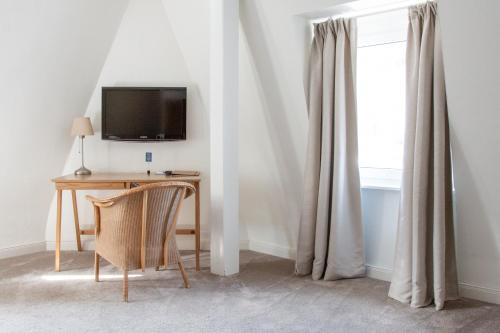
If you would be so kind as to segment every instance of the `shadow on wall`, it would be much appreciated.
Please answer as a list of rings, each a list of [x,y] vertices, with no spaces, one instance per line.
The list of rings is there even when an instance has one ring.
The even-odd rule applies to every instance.
[[[280,177],[277,181],[281,200],[275,200],[279,210],[287,212],[289,218],[284,221],[277,221],[286,234],[289,245],[296,243],[295,232],[291,230],[289,221],[300,217],[300,209],[302,202],[302,183],[303,175],[300,162],[293,144],[294,140],[287,122],[288,113],[283,102],[283,97],[280,92],[278,79],[272,63],[271,50],[265,38],[266,34],[266,25],[259,12],[258,4],[254,1],[241,1],[240,6],[240,19],[243,30],[249,44],[250,54],[253,61],[254,69],[257,74],[258,90],[263,106],[267,129],[270,137],[273,153]]]
[[[498,288],[492,279],[484,282],[484,277],[500,277],[500,267],[498,263],[498,257],[500,253],[500,240],[490,225],[497,223],[491,220],[486,213],[486,208],[483,202],[481,193],[477,187],[477,183],[467,161],[467,158],[461,148],[460,140],[454,135],[452,129],[451,134],[455,184],[455,211],[456,215],[454,220],[457,264],[458,268],[458,279],[460,283],[482,286],[494,289]],[[477,272],[487,272],[491,274],[477,274]]]

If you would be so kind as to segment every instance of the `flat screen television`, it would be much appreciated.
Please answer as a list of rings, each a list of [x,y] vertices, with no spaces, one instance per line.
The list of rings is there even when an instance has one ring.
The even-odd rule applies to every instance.
[[[158,87],[102,87],[102,140],[131,141],[170,141],[186,139],[186,88]]]

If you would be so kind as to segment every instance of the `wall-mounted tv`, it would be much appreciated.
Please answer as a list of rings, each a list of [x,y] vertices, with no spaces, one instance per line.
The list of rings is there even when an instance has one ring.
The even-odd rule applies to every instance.
[[[103,87],[102,92],[102,139],[107,140],[130,141],[163,141],[186,140],[186,87]]]

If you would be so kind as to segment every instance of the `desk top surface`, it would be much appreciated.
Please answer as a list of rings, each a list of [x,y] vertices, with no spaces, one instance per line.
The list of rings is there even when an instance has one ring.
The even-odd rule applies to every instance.
[[[168,176],[164,175],[159,175],[152,173],[149,176],[146,172],[140,173],[97,172],[90,175],[78,175],[70,174],[52,179],[53,182],[58,183],[73,183],[77,182],[82,183],[87,183],[104,182],[108,183],[113,182],[150,182],[173,181],[200,181],[201,179],[198,172],[191,172],[191,175],[172,175]],[[192,175],[193,173],[198,175]]]

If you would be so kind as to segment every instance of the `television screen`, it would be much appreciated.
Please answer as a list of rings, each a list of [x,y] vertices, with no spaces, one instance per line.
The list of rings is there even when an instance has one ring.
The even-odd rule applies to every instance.
[[[102,87],[102,139],[107,140],[140,141],[155,141],[186,140],[186,88],[171,88],[167,87],[153,88],[145,87],[141,88],[133,87]]]

